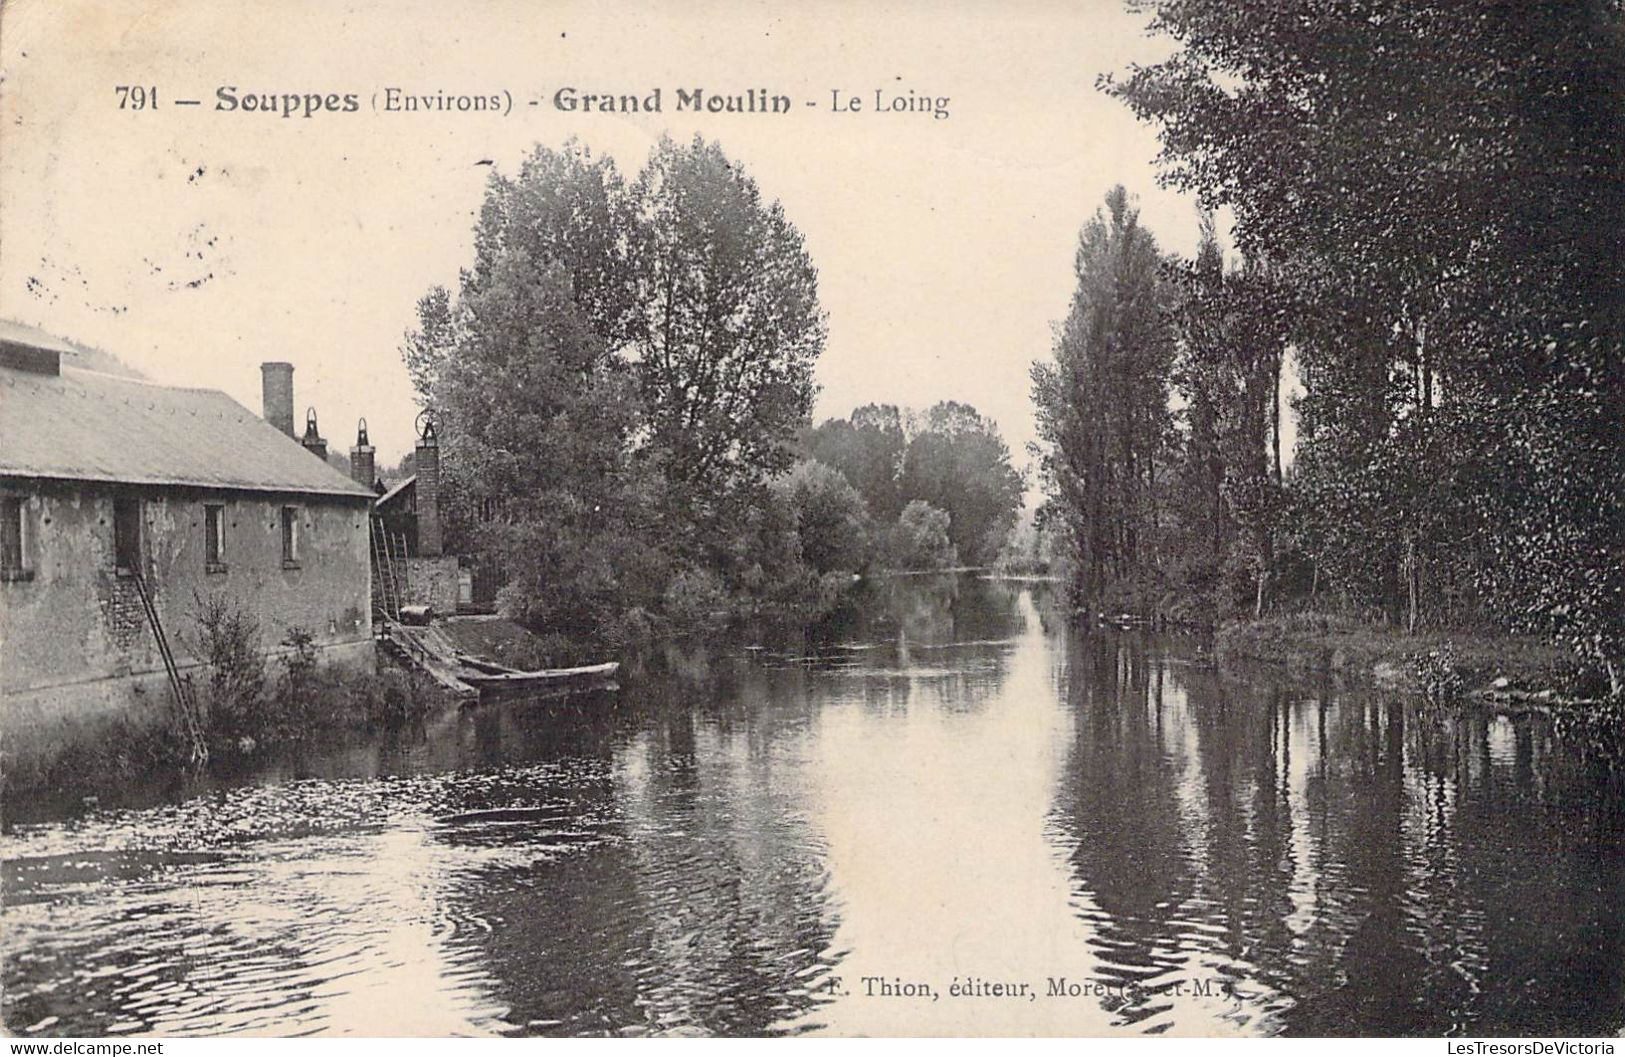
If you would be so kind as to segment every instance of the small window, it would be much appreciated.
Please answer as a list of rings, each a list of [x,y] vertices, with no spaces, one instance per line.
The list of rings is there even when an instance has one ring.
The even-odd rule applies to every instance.
[[[298,547],[299,507],[288,506],[282,508],[281,521],[282,557],[284,568],[298,568],[299,556]]]
[[[222,505],[208,504],[205,508],[206,568],[208,572],[225,572],[224,549],[224,509]]]
[[[23,522],[25,507],[23,498],[12,496],[0,497],[0,580],[18,580],[26,578],[23,562],[24,547]]]
[[[121,496],[114,499],[114,542],[115,564],[117,571],[128,574],[139,573],[141,563],[141,501],[136,497]]]

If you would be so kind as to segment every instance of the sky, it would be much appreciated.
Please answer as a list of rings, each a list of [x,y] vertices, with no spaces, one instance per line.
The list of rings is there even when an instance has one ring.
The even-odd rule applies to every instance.
[[[472,261],[472,225],[491,171],[512,172],[534,143],[559,146],[571,135],[633,176],[661,134],[717,140],[804,233],[829,325],[815,417],[843,416],[868,401],[923,408],[942,399],[965,401],[997,421],[1019,465],[1034,431],[1027,373],[1069,305],[1077,233],[1115,182],[1126,185],[1162,246],[1188,255],[1196,244],[1195,204],[1156,185],[1156,134],[1095,86],[1098,75],[1162,57],[1170,48],[1114,0],[1037,3],[588,4],[475,0],[465,3],[290,0],[274,4],[168,0],[108,5],[98,0],[3,0],[0,32],[0,315],[109,351],[158,382],[219,388],[257,412],[261,361],[294,362],[296,419],[313,404],[332,448],[347,451],[362,416],[386,466],[411,449],[416,408],[398,350],[422,294]],[[239,99],[252,94],[357,95],[357,112],[273,113],[216,110],[220,89]],[[790,114],[678,113],[677,89],[734,95],[753,88],[792,97]],[[587,113],[556,110],[553,95],[567,86],[583,93],[662,95],[663,113]],[[413,95],[499,95],[505,111],[382,113],[390,87]],[[947,98],[945,119],[926,112],[875,112],[875,95]],[[156,89],[157,105],[138,110],[118,86]],[[861,112],[833,112],[834,93],[863,100]]]

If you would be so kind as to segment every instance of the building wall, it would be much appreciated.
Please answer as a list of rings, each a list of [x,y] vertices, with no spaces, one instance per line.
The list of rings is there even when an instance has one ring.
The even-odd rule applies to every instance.
[[[435,614],[441,616],[457,613],[459,573],[459,560],[454,556],[414,557],[405,560],[406,584],[402,594],[402,604],[428,605]]]
[[[24,580],[0,581],[0,720],[6,728],[6,755],[15,757],[69,729],[79,730],[115,713],[138,719],[168,717],[169,696],[162,661],[133,580],[115,571],[112,487],[0,480],[0,492],[24,496]],[[149,488],[131,491],[141,497],[144,573],[178,667],[185,671],[197,667],[197,600],[219,594],[252,613],[259,623],[262,648],[274,655],[291,627],[308,629],[323,661],[370,667],[372,655],[367,503],[354,500],[235,492]],[[224,506],[224,571],[206,568],[205,503]],[[298,567],[283,568],[281,513],[283,506],[299,508]]]

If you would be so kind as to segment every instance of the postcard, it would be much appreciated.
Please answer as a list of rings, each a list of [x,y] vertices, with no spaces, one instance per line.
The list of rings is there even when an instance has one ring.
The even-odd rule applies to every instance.
[[[1625,1026],[1625,536],[1625,276],[1625,19],[1617,5],[1179,0],[984,3],[199,0],[7,0],[0,9],[0,1019],[16,1039],[282,1037],[1521,1037],[1608,1054]]]

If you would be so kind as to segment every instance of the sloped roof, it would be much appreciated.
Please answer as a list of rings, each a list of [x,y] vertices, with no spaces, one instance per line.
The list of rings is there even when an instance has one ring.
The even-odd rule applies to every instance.
[[[19,346],[56,352],[67,365],[114,375],[140,379],[145,377],[142,373],[112,354],[100,348],[79,343],[12,320],[0,319],[0,346]]]
[[[418,475],[413,474],[400,481],[377,498],[375,506],[380,510],[393,503],[410,487],[414,486]]]
[[[10,320],[0,319],[0,342],[21,345],[60,353],[73,354],[77,353],[78,347],[43,330]]]
[[[0,475],[158,485],[175,485],[338,496],[372,500],[372,491],[355,483],[264,420],[218,390],[171,387],[64,366],[59,377],[0,366]]]

